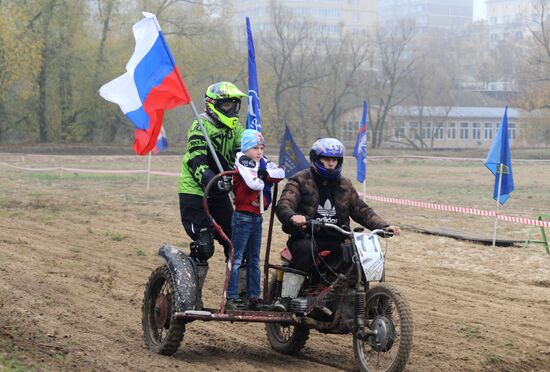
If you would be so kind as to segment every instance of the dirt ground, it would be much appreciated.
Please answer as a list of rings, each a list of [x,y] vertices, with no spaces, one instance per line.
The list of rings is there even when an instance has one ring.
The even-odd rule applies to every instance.
[[[354,366],[351,336],[323,335],[313,332],[304,350],[297,356],[285,356],[271,350],[262,324],[235,324],[215,322],[189,324],[182,345],[176,354],[169,357],[154,354],[145,349],[141,327],[141,305],[144,287],[150,273],[161,262],[155,253],[164,242],[187,247],[189,242],[180,224],[175,178],[157,176],[151,179],[151,190],[147,193],[143,175],[108,174],[100,175],[77,172],[29,172],[2,166],[0,170],[0,365],[39,370],[101,370],[118,371],[207,370],[254,371],[311,370],[325,371],[352,370]],[[457,240],[405,231],[403,235],[387,241],[387,281],[398,287],[411,304],[414,322],[414,342],[406,371],[550,371],[550,257],[539,244],[526,248],[494,248]],[[219,248],[213,258],[204,293],[207,305],[214,306],[219,302],[224,265]],[[373,207],[398,224],[413,224],[426,220],[427,211],[420,213],[400,212],[403,208],[372,202]],[[67,159],[21,159],[16,155],[0,156],[0,162],[32,167],[68,163]],[[115,157],[84,157],[72,161],[71,166],[115,168],[121,164]],[[273,249],[277,252],[287,239],[276,223]],[[177,165],[171,164],[165,168],[177,172]]]

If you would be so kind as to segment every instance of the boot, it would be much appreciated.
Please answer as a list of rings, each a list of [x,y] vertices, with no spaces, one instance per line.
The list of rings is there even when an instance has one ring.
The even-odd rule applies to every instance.
[[[281,298],[275,302],[274,306],[275,310],[287,312],[288,308],[292,299],[297,297],[305,279],[303,275],[287,272],[285,272],[283,276],[282,288],[281,293]]]
[[[209,268],[208,263],[198,263],[197,264],[196,263],[198,280],[197,285],[197,310],[203,310],[202,291],[204,285],[207,274]]]

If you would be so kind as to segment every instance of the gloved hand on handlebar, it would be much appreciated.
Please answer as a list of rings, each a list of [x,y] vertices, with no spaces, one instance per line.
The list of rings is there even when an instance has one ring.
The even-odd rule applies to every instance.
[[[390,225],[385,228],[385,230],[392,233],[396,236],[400,235],[401,231],[399,227],[394,225]]]
[[[227,176],[224,176],[220,178],[217,183],[217,186],[220,192],[224,192],[225,193],[230,191],[232,187],[231,177]]]
[[[306,216],[296,214],[292,216],[291,215],[290,221],[295,225],[304,229],[307,227],[307,223],[308,221],[306,217]]]

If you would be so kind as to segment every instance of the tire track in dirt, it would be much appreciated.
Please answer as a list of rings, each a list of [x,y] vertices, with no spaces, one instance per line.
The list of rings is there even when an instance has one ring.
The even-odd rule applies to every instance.
[[[262,370],[348,370],[354,367],[351,336],[312,334],[303,351],[294,358],[271,351],[262,324],[199,322],[189,324],[182,346],[173,357],[151,354],[144,346],[141,328],[141,303],[145,284],[152,269],[162,262],[155,254],[164,241],[187,247],[188,241],[181,227],[173,182],[156,181],[154,195],[143,193],[143,182],[131,177],[97,179],[72,176],[62,180],[21,177],[16,172],[8,171],[0,176],[7,197],[0,197],[0,350],[42,370],[77,370],[142,371],[177,369],[186,370],[239,370],[243,372]],[[498,249],[406,232],[404,236],[388,240],[387,277],[409,300],[413,313],[415,336],[407,371],[487,371],[522,370],[544,371],[550,363],[549,296],[550,259],[538,247],[524,250]],[[223,254],[217,246],[210,268],[204,293],[209,306],[218,304],[224,272]],[[278,261],[278,251],[287,239],[276,223],[271,259]],[[377,207],[407,218],[407,224],[427,219],[381,205]]]

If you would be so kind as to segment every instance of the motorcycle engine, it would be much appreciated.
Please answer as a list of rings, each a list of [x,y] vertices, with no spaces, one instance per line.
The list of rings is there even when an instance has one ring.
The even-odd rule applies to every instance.
[[[296,298],[293,298],[290,302],[290,306],[289,308],[291,312],[298,313],[305,313],[308,308],[310,304],[309,298],[307,297],[300,297]],[[313,300],[313,298],[310,299]]]

